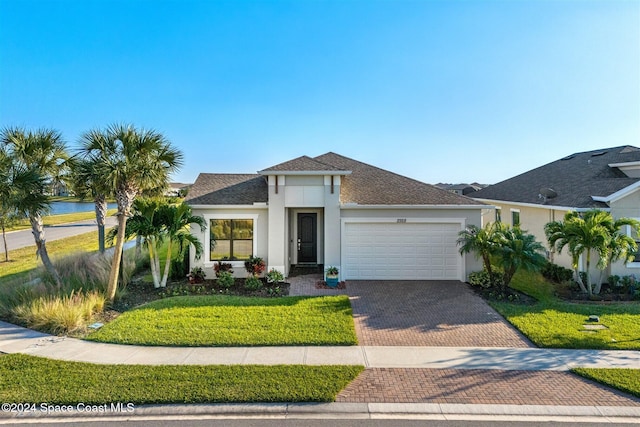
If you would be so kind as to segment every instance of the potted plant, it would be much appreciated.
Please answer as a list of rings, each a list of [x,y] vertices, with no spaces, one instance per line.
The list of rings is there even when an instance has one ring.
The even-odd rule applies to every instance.
[[[334,288],[338,286],[339,270],[336,266],[331,266],[326,269],[325,281],[327,286]]]
[[[245,263],[245,268],[249,275],[258,276],[263,273],[266,268],[266,265],[264,261],[261,257],[257,257],[251,256]]]
[[[192,284],[203,283],[206,276],[206,274],[202,268],[200,267],[193,267],[187,277],[188,279],[190,284]]]

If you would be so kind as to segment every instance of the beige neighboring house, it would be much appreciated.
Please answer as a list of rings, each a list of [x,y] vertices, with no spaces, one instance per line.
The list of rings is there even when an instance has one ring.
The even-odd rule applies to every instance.
[[[474,199],[495,206],[495,211],[484,211],[483,223],[499,220],[510,225],[518,224],[548,247],[544,229],[546,223],[556,220],[562,220],[567,211],[582,211],[596,208],[611,212],[613,218],[628,217],[640,220],[640,148],[632,146],[621,146],[572,154],[550,163],[470,194]],[[620,262],[610,267],[608,274],[628,275],[640,272],[640,256],[637,261],[626,264]],[[549,257],[554,262],[571,269],[571,260],[564,249],[561,255],[550,253]]]
[[[208,273],[217,261],[232,262],[236,276],[246,275],[243,261],[251,255],[263,257],[269,269],[274,268],[288,275],[292,265],[313,265],[338,266],[341,280],[465,280],[468,273],[481,267],[473,255],[460,256],[456,242],[458,233],[468,225],[481,225],[482,203],[376,167],[331,152],[314,158],[303,156],[262,170],[255,174],[200,174],[186,198],[194,213],[204,217],[208,227],[204,234],[197,229],[191,230],[203,241],[204,255],[200,260],[191,259],[191,266],[203,266]]]

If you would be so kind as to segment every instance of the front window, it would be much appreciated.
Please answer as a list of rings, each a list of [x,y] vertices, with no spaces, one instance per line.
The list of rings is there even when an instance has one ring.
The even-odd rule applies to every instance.
[[[630,262],[639,264],[640,266],[640,235],[639,235],[635,232],[631,226],[626,226],[627,229],[626,234],[634,239],[636,243],[638,246],[638,250],[633,254],[633,258]],[[638,218],[634,218],[634,219],[639,220]]]
[[[253,219],[212,219],[210,222],[210,261],[227,260],[248,260],[253,254]]]
[[[501,217],[501,208],[496,208],[495,211],[495,222],[501,222],[502,218]]]
[[[518,227],[520,224],[520,211],[513,210],[511,213],[512,215],[512,226],[514,227]]]

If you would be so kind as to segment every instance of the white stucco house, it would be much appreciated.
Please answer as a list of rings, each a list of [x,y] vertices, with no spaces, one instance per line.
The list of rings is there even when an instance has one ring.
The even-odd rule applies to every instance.
[[[600,209],[610,212],[614,218],[628,217],[640,220],[640,148],[632,146],[619,146],[571,154],[548,164],[533,169],[468,195],[468,196],[496,207],[495,211],[486,211],[483,219],[484,223],[499,220],[510,225],[518,224],[548,247],[544,227],[548,222],[562,220],[567,211],[583,211],[591,209]],[[619,262],[609,266],[607,273],[623,276],[640,273],[640,255],[636,255],[634,262],[627,263]],[[556,263],[571,269],[571,259],[566,249],[559,255],[550,250],[549,258]],[[633,236],[640,243],[640,236]],[[631,236],[632,230],[625,230]]]
[[[287,275],[293,265],[313,265],[338,266],[341,280],[465,280],[469,272],[480,269],[482,264],[472,255],[460,256],[456,242],[458,233],[471,223],[480,227],[482,210],[488,206],[478,201],[330,152],[313,158],[304,156],[264,169],[255,174],[235,174],[201,173],[193,185],[186,199],[195,214],[204,217],[208,228],[204,234],[198,228],[191,231],[201,239],[205,249],[203,257],[197,260],[191,255],[191,266],[203,266],[207,272],[220,260],[233,263],[236,276],[244,275],[244,260],[253,255],[264,259],[269,269],[277,269]]]

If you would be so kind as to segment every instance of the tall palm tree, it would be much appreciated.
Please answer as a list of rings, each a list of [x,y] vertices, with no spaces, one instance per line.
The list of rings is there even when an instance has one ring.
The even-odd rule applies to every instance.
[[[104,180],[113,191],[118,207],[118,231],[106,297],[109,301],[113,301],[116,291],[122,252],[124,244],[127,219],[131,213],[131,206],[136,197],[148,189],[157,188],[159,184],[168,185],[169,175],[182,165],[182,154],[171,146],[170,142],[161,134],[153,130],[136,129],[133,125],[115,124],[103,130],[90,130],[81,137],[81,156],[94,163],[97,176]]]
[[[0,134],[0,141],[8,150],[10,156],[16,168],[32,176],[30,187],[22,188],[20,200],[15,200],[15,210],[17,214],[29,218],[37,249],[37,254],[41,259],[46,269],[58,285],[61,284],[59,275],[51,262],[47,251],[42,216],[50,211],[50,200],[46,192],[45,182],[49,183],[59,180],[68,166],[67,162],[69,158],[62,136],[58,131],[50,129],[41,129],[34,131],[27,131],[20,128],[4,128]]]
[[[96,220],[98,227],[98,232],[99,252],[104,254],[105,248],[105,226],[107,213],[108,209],[107,198],[112,195],[112,188],[97,174],[98,170],[93,162],[88,159],[74,159],[72,166],[73,170],[72,181],[72,187],[76,195],[82,199],[89,199],[93,200],[95,206]]]
[[[572,257],[576,279],[582,291],[592,295],[599,292],[600,288],[599,283],[593,288],[591,276],[591,268],[593,255],[598,257],[596,267],[602,271],[612,262],[622,259],[627,260],[636,249],[635,241],[627,236],[622,235],[621,230],[622,226],[630,226],[637,232],[638,222],[629,218],[613,219],[611,213],[596,209],[581,213],[571,212],[565,214],[564,220],[551,222],[545,226],[545,232],[550,245],[560,253],[565,246]],[[579,256],[584,256],[586,277],[586,283],[583,282],[579,269]]]

